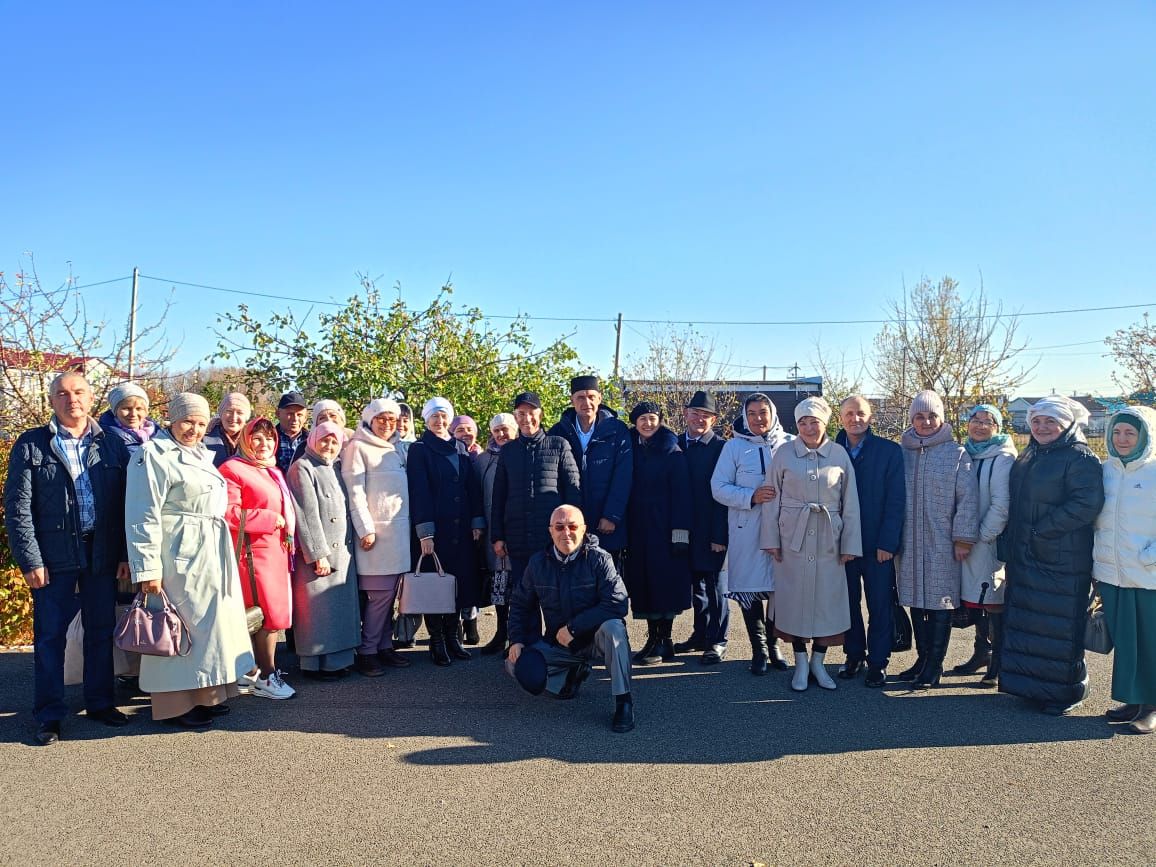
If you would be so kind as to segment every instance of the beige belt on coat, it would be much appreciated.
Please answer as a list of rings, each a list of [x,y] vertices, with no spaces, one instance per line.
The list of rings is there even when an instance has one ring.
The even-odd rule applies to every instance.
[[[841,513],[833,512],[824,504],[804,501],[784,496],[781,501],[780,509],[792,509],[798,511],[808,511],[813,513],[825,515],[831,527],[833,538],[837,546],[842,527]],[[789,546],[792,551],[798,552],[802,550],[807,533],[807,521],[796,521],[794,530],[789,541]]]

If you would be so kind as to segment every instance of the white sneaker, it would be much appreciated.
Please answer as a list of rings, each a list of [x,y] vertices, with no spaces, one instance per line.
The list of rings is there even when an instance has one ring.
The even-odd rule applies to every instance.
[[[280,671],[274,671],[266,678],[256,677],[253,686],[253,695],[276,700],[283,700],[291,698],[295,695],[295,690],[284,681]]]
[[[835,682],[828,674],[824,666],[825,652],[816,652],[813,650],[811,655],[810,664],[810,671],[814,676],[819,686],[824,689],[830,690],[834,690],[838,687]]]
[[[254,692],[255,684],[259,676],[259,671],[252,674],[242,674],[237,680],[236,685],[240,695],[252,695]]]

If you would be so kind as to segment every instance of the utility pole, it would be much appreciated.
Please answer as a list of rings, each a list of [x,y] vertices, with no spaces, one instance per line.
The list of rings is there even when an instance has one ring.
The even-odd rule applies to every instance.
[[[619,383],[620,360],[623,318],[621,311],[617,316],[616,333],[616,342],[614,359],[613,378],[616,385]]]
[[[139,268],[134,266],[132,277],[132,290],[129,323],[129,347],[128,372],[130,381],[135,379],[135,351],[136,329],[136,319],[138,296]]]

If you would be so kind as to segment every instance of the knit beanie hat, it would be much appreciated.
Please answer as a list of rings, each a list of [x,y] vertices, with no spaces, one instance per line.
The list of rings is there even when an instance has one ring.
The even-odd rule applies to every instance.
[[[939,395],[933,390],[924,390],[915,395],[909,408],[909,421],[913,421],[917,413],[935,414],[941,421],[945,419],[945,411],[943,402]]]

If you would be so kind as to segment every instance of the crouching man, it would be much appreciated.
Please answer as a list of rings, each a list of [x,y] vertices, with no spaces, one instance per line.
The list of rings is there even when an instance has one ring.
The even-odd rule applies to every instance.
[[[583,681],[589,676],[591,659],[601,658],[609,669],[616,707],[611,728],[616,732],[628,732],[635,726],[630,685],[630,650],[624,618],[628,609],[627,591],[609,553],[598,546],[597,536],[587,536],[582,512],[576,507],[563,505],[554,510],[550,519],[551,546],[532,555],[520,581],[515,584],[510,600],[507,669],[527,691],[537,695],[545,691],[562,700],[576,697]],[[546,639],[540,638],[539,626],[543,618],[546,626]]]

